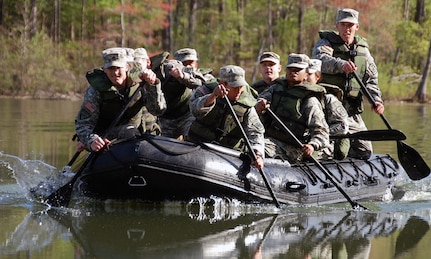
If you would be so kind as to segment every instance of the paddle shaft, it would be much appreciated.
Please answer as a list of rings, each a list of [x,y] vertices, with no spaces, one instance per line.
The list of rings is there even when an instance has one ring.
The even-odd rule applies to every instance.
[[[418,180],[422,179],[426,177],[430,174],[430,168],[418,152],[414,148],[399,140],[397,141],[398,157],[400,162],[408,176],[413,180]],[[374,107],[378,107],[374,99],[356,72],[354,70],[353,74],[358,83],[360,84],[362,92],[373,106]],[[392,130],[392,128],[385,116],[383,114],[379,114],[388,129]]]
[[[246,143],[247,147],[249,151],[252,156],[253,161],[257,161],[257,156],[254,150],[255,149],[253,149],[244,129],[241,124],[230,101],[226,95],[225,97],[226,102],[228,105],[231,113],[235,121],[235,122],[240,130],[243,137]],[[259,171],[270,194],[277,208],[280,208],[280,205],[273,191],[263,170],[264,169],[259,169]]]
[[[368,90],[365,86],[361,79],[360,79],[358,75],[354,70],[353,74],[356,80],[357,80],[361,87],[361,89],[364,94],[368,100],[373,106],[375,108],[377,107],[377,103],[376,102]],[[385,114],[380,114],[380,116],[387,127],[387,128],[391,130],[393,129],[384,115]]]
[[[73,164],[79,156],[81,152],[82,151],[76,151],[74,155],[68,163],[67,166],[72,166]]]
[[[92,151],[88,156],[82,165],[69,182],[47,197],[45,202],[50,205],[56,207],[63,206],[67,206],[69,203],[71,198],[73,187],[75,183],[89,163],[94,159],[96,152]],[[142,87],[143,81],[137,88],[129,100],[111,123],[109,127],[104,131],[106,132],[102,135],[102,139],[105,138],[108,131],[118,124],[118,123],[122,118],[124,114],[129,107],[133,100],[135,100]],[[103,150],[104,148],[100,149]]]
[[[363,209],[367,210],[367,208],[353,201],[352,200],[347,194],[335,181],[325,167],[316,159],[312,156],[309,156],[312,160],[325,175],[330,181],[337,189],[346,199],[349,202],[353,209],[360,207]],[[270,115],[283,129],[289,136],[293,138],[294,141],[298,148],[302,148],[304,145],[279,118],[270,108],[266,109],[266,110]]]

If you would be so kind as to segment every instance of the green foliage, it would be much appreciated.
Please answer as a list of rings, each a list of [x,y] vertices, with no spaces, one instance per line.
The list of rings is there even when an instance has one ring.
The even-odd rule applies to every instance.
[[[26,42],[19,42],[19,44],[8,44],[8,42],[14,41],[9,38],[2,36],[0,38],[3,56],[0,65],[2,70],[8,72],[0,90],[0,94],[5,95],[14,95],[38,97],[43,96],[53,97],[54,94],[64,94],[76,91],[76,75],[71,69],[71,64],[66,59],[66,55],[61,50],[59,46],[55,47],[46,34],[42,32],[36,34],[32,39]]]
[[[191,1],[168,0],[111,0],[85,1],[63,0],[43,1],[12,0],[3,2],[0,41],[0,67],[5,73],[0,94],[40,96],[42,91],[51,95],[58,93],[82,93],[86,87],[85,72],[101,63],[100,51],[108,47],[124,45],[131,48],[145,47],[151,55],[166,51],[172,52],[180,48],[191,47],[198,50],[201,67],[212,67],[216,73],[221,65],[236,64],[244,67],[250,79],[261,45],[264,51],[270,50],[279,53],[284,64],[289,53],[301,51],[310,56],[320,29],[333,29],[336,10],[340,7],[351,7],[360,11],[360,35],[366,37],[379,69],[380,84],[385,98],[412,97],[417,86],[417,76],[422,74],[431,38],[431,1],[425,1],[425,16],[420,23],[414,22],[417,1],[409,1],[408,9],[404,10],[405,1],[377,0],[358,1],[354,0],[306,0],[301,27],[299,23],[300,1],[288,0],[236,0],[196,1],[196,10],[192,14]],[[36,25],[31,27],[30,3],[37,3]],[[36,35],[30,35],[29,28],[37,28]],[[54,17],[56,4],[60,13]],[[399,54],[395,64],[395,53]],[[56,27],[60,35],[55,35]],[[270,23],[272,30],[269,35]],[[190,24],[194,18],[195,24]]]
[[[423,27],[420,25],[412,21],[406,21],[399,25],[396,31],[397,35],[402,35],[402,37],[398,37],[397,44],[405,53],[409,53],[409,55],[404,55],[404,60],[400,63],[405,63],[410,64],[416,69],[420,69],[421,62],[420,61],[424,55],[428,52],[429,43],[429,39],[423,35]]]
[[[392,78],[390,76],[392,68],[392,64],[385,64],[383,63],[378,66],[379,68],[379,86],[382,92],[382,96],[383,96],[385,100],[391,100],[410,99],[414,96],[421,78],[421,74],[415,73],[410,67],[406,66],[399,66],[398,71],[403,71]]]

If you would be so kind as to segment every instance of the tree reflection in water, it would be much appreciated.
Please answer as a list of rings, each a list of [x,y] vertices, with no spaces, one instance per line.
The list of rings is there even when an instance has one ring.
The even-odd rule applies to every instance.
[[[56,239],[72,239],[77,253],[97,258],[133,258],[140,257],[151,258],[163,256],[171,258],[266,258],[273,257],[296,258],[337,258],[343,254],[348,257],[369,258],[371,238],[391,236],[399,229],[395,251],[387,251],[396,256],[406,252],[415,247],[429,230],[429,219],[401,213],[352,211],[308,212],[301,213],[269,214],[258,211],[254,212],[247,208],[240,208],[236,205],[229,206],[221,199],[213,198],[212,200],[193,201],[188,204],[172,203],[150,204],[140,204],[133,202],[108,202],[99,207],[61,210],[46,210],[35,213],[30,212],[9,237],[6,242],[0,245],[1,254],[14,254],[20,251],[34,251],[53,244]]]

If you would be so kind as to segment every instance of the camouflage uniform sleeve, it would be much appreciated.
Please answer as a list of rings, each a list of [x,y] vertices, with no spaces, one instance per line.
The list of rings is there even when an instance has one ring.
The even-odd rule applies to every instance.
[[[265,152],[264,151],[264,134],[265,130],[263,125],[254,107],[251,107],[247,112],[244,117],[243,126],[245,130],[247,136],[253,149],[257,151],[264,156]]]
[[[213,105],[209,106],[205,106],[206,99],[210,96],[211,92],[204,86],[202,86],[197,88],[193,91],[190,101],[189,106],[191,112],[194,117],[199,118],[205,117],[215,106],[215,102]]]
[[[342,67],[344,63],[348,62],[340,58],[333,57],[333,51],[334,51],[329,41],[325,39],[320,39],[316,44],[313,49],[312,56],[315,59],[320,59],[322,62],[321,69],[322,73],[330,74],[334,74],[343,73]]]
[[[147,108],[148,112],[156,116],[160,116],[163,114],[167,107],[166,101],[164,97],[164,95],[161,89],[161,83],[159,79],[157,77],[155,84],[151,85],[147,83],[146,82],[144,86],[145,98],[145,105]]]
[[[200,73],[189,68],[185,67],[183,70],[184,78],[180,79],[178,79],[181,83],[185,85],[189,88],[194,89],[202,85],[205,80],[204,76]]]
[[[383,103],[381,91],[378,85],[378,71],[374,59],[370,53],[368,49],[366,49],[366,72],[363,81],[365,85],[376,102],[377,101]]]
[[[330,94],[325,94],[325,115],[329,128],[329,132],[330,136],[344,135],[348,133],[348,115],[343,105],[334,95]]]
[[[138,62],[128,62],[129,67],[128,76],[130,80],[134,83],[137,83],[142,81],[139,77],[139,76],[142,71],[142,67],[140,63]]]
[[[329,130],[322,107],[321,103],[319,101],[316,97],[311,97],[304,100],[304,104],[302,105],[301,112],[303,115],[306,124],[310,134],[310,141],[307,143],[312,145],[316,151],[329,146]]]
[[[76,132],[79,138],[80,142],[82,142],[87,150],[91,150],[91,143],[99,136],[93,133],[98,121],[100,113],[101,94],[91,86],[85,91],[84,99],[81,106],[76,118]]]

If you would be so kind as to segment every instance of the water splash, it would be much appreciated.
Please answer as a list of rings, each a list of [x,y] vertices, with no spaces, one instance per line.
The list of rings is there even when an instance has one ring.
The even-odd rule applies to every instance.
[[[7,175],[14,179],[20,188],[15,188],[16,195],[22,196],[31,201],[36,201],[40,202],[55,190],[67,182],[71,177],[71,173],[67,171],[58,172],[57,168],[40,160],[25,160],[18,157],[0,152],[0,182],[4,182],[3,178],[7,178],[5,176],[1,177],[1,175]],[[1,194],[9,192],[7,186],[2,184],[0,187],[0,192]]]

